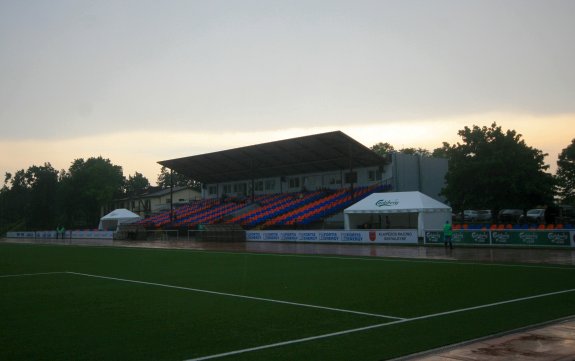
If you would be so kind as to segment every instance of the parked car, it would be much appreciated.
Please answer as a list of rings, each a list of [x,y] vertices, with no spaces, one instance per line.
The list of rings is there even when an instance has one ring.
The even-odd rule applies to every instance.
[[[520,218],[523,214],[523,210],[519,209],[503,209],[499,211],[498,215],[498,219],[499,223],[518,223]]]
[[[492,211],[490,210],[478,210],[477,213],[476,221],[485,222],[491,222],[493,218]]]
[[[536,209],[532,209],[528,210],[526,214],[520,217],[520,223],[536,223],[538,224],[545,223],[546,219],[545,217],[546,213],[546,209],[542,208],[538,208]]]
[[[463,215],[463,220],[466,222],[472,222],[477,220],[478,214],[476,210],[464,210]]]

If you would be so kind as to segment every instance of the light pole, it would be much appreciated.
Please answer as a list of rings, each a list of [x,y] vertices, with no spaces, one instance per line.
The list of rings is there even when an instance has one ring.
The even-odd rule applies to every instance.
[[[173,171],[174,170],[170,169],[170,225],[173,226]]]

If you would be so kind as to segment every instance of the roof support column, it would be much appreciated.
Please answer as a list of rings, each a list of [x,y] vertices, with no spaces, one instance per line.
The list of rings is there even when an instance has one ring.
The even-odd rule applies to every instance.
[[[254,168],[254,164],[253,159],[250,159],[250,167],[251,185],[251,202],[254,203],[255,201],[255,179],[254,172],[255,174]]]
[[[173,178],[173,169],[170,169],[170,224],[172,227],[173,223],[174,214],[173,207],[173,189],[174,185]]]
[[[350,144],[348,145],[349,155],[349,172],[350,192],[351,200],[355,200],[354,193],[354,184],[355,180],[353,174],[353,154],[352,145]]]

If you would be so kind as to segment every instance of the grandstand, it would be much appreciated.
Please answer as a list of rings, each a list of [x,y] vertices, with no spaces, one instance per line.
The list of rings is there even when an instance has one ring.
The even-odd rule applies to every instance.
[[[226,199],[222,201],[218,199],[206,199],[193,201],[188,205],[175,208],[172,213],[166,211],[145,219],[137,223],[148,228],[197,228],[204,225],[221,224],[231,224],[240,225],[244,229],[286,227],[318,225],[323,228],[322,222],[325,218],[330,217],[342,212],[344,208],[374,192],[379,192],[389,190],[390,186],[377,185],[369,187],[356,188],[353,199],[348,189],[341,189],[337,191],[318,191],[263,195],[257,197],[254,204],[249,200]]]
[[[375,192],[419,190],[438,200],[448,162],[442,159],[393,154],[387,157],[382,157],[340,131],[336,131],[176,159],[160,161],[162,165],[203,184],[201,198],[155,214],[141,221],[140,225],[150,229],[195,229],[209,225],[233,225],[248,229],[293,228],[324,228],[343,227],[343,209]]]

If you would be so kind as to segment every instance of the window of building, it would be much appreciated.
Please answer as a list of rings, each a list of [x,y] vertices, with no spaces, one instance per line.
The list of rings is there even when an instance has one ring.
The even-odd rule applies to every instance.
[[[208,187],[208,194],[211,195],[216,195],[218,189],[216,185],[213,185]]]
[[[260,180],[261,181],[255,181],[254,184],[254,190],[257,191],[263,191],[264,189],[264,182]]]
[[[341,176],[338,174],[329,174],[324,176],[324,185],[337,185],[341,184]]]
[[[228,194],[232,192],[232,185],[230,184],[224,184],[223,187],[223,192],[224,194]]]
[[[319,185],[320,187],[321,180],[321,176],[308,176],[303,178],[303,183],[304,187],[310,190],[316,189]]]
[[[233,185],[233,190],[234,192],[239,194],[244,193],[246,193],[246,184],[244,183],[237,183]]]
[[[265,190],[267,191],[271,190],[275,190],[276,181],[273,179],[269,180],[266,180],[265,183]]]
[[[378,170],[370,170],[368,173],[368,181],[381,181],[382,179],[382,172]]]
[[[298,178],[290,178],[289,181],[289,188],[299,188],[300,186],[300,179]]]

